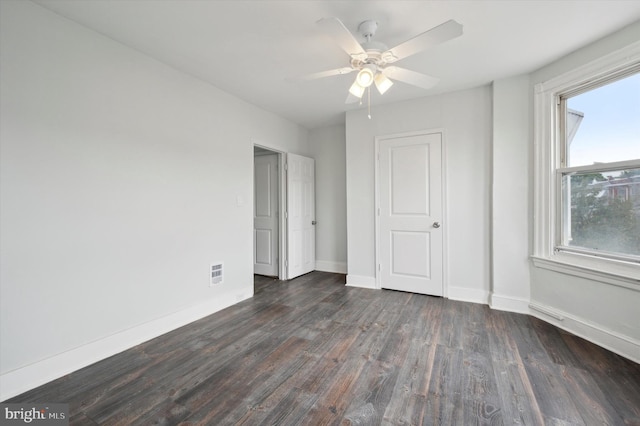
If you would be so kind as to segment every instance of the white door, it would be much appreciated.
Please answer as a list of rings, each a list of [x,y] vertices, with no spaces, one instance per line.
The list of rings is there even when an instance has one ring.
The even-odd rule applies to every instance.
[[[315,168],[313,159],[293,154],[287,154],[287,259],[288,263],[287,276],[290,279],[315,270]]]
[[[254,273],[259,275],[278,276],[278,253],[279,249],[278,216],[278,156],[274,154],[254,156]]]
[[[379,157],[378,172],[378,199],[379,205],[378,216],[378,283],[384,288],[439,296],[443,296],[443,246],[442,215],[443,211],[442,198],[442,168],[441,161],[442,137],[440,133],[432,133],[388,138],[378,140]]]

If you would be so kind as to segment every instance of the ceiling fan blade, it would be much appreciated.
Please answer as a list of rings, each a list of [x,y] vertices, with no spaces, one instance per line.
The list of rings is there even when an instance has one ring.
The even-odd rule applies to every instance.
[[[434,46],[462,35],[463,31],[463,26],[454,20],[450,20],[442,24],[416,36],[387,51],[393,55],[394,61],[400,60],[410,56]]]
[[[433,77],[413,71],[407,69],[394,66],[388,66],[383,71],[384,74],[391,79],[397,80],[409,84],[425,89],[429,89],[436,85],[440,79]]]
[[[334,39],[345,52],[351,56],[356,55],[366,55],[365,51],[358,41],[339,19],[334,17],[324,18],[316,22],[321,26],[327,35]]]
[[[350,67],[342,67],[344,68],[339,68],[310,74],[296,77],[288,78],[288,80],[296,82],[297,81],[306,81],[318,79],[328,77],[339,75],[347,74],[357,70]]]

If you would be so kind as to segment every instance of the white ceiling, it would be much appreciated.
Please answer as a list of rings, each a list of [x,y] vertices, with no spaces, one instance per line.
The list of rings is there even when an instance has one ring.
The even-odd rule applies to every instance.
[[[373,18],[380,23],[375,39],[392,47],[449,19],[454,19],[464,26],[464,35],[402,61],[396,65],[440,78],[440,83],[432,90],[423,90],[398,82],[383,96],[372,90],[372,106],[482,85],[497,79],[529,72],[640,19],[640,1],[485,0],[467,1],[393,1],[159,0],[34,0],[43,6],[256,105],[308,128],[315,128],[344,122],[344,111],[361,107],[357,104],[345,105],[347,91],[355,75],[351,74],[313,81],[292,83],[284,79],[348,65],[349,57],[316,26],[315,22],[324,17],[338,17],[356,35],[359,22]]]

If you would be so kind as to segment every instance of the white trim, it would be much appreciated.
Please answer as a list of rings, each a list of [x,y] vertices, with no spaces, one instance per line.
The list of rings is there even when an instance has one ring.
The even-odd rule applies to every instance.
[[[556,169],[557,173],[562,174],[578,173],[591,172],[597,172],[615,170],[623,170],[632,168],[636,168],[640,167],[640,160],[635,159],[633,160],[629,160],[613,162],[603,163],[599,163],[588,165],[577,166],[569,167],[559,167]]]
[[[562,273],[622,287],[632,290],[640,291],[640,274],[637,270],[637,266],[631,265],[627,267],[619,265],[616,271],[611,264],[607,271],[598,268],[598,262],[603,263],[610,264],[611,262],[605,260],[586,258],[582,256],[583,260],[579,259],[580,255],[576,255],[569,253],[559,253],[552,258],[554,259],[533,256],[532,259],[534,266]]]
[[[554,200],[555,192],[552,184],[553,170],[553,164],[555,164],[555,152],[551,148],[553,144],[551,140],[554,133],[550,130],[555,127],[555,117],[549,109],[547,97],[543,96],[542,83],[535,86],[534,107],[534,176],[534,252],[540,256],[548,256],[552,253],[551,249],[554,239],[554,233],[552,215],[556,208],[552,204],[550,200]]]
[[[615,260],[621,262],[635,264],[640,264],[640,256],[632,255],[622,255],[618,253],[612,252],[603,251],[600,253],[597,251],[585,249],[575,246],[560,245],[556,247],[556,251],[559,252],[574,255],[591,257],[602,258],[606,259],[608,261]]]
[[[636,265],[621,265],[617,261],[554,251],[558,221],[557,195],[559,190],[555,177],[558,169],[562,166],[558,160],[561,145],[557,139],[558,131],[557,112],[559,95],[586,86],[608,75],[628,70],[640,63],[640,42],[635,42],[628,46],[578,68],[535,86],[534,107],[534,246],[532,258],[535,266],[610,284],[620,285],[631,288],[640,284],[640,268]]]
[[[449,215],[448,203],[449,195],[447,183],[447,167],[446,130],[443,128],[437,130],[441,135],[441,173],[442,195],[442,214],[444,219],[442,249],[443,265],[442,276],[443,282],[442,289],[444,298],[449,298],[449,288],[448,284],[449,280],[449,238],[449,228],[448,224],[451,223]]]
[[[388,139],[425,135],[440,134],[441,146],[441,163],[442,217],[445,225],[449,222],[447,203],[448,199],[447,195],[446,166],[446,137],[444,128],[433,128],[424,130],[390,134],[375,136],[374,163],[374,203],[375,233],[375,289],[381,289],[381,281],[379,266],[381,262],[379,257],[380,249],[379,224],[380,220],[378,214],[380,207],[379,180],[379,171],[380,141]],[[442,237],[442,296],[447,298],[449,293],[448,284],[448,227],[444,226]]]
[[[379,289],[376,284],[376,279],[375,277],[355,275],[351,274],[348,274],[346,280],[346,286],[373,289]]]
[[[564,316],[559,312],[553,308],[549,307],[539,304],[534,303],[530,303],[529,308],[534,310],[547,316],[549,316],[559,321],[563,321],[564,320]]]
[[[330,272],[334,273],[347,274],[347,263],[345,262],[326,261],[322,260],[315,260],[315,269],[319,271]]]
[[[287,257],[288,249],[287,245],[288,241],[288,221],[286,211],[288,193],[286,184],[287,176],[287,157],[286,152],[279,152],[279,174],[278,172],[280,186],[279,187],[279,221],[280,230],[279,237],[279,279],[284,280],[288,279],[287,273],[288,259]]]
[[[503,311],[519,313],[526,314],[530,314],[529,305],[529,300],[527,299],[495,294],[496,293],[491,293],[489,297],[489,305],[491,309]]]
[[[375,254],[375,262],[374,266],[375,272],[375,289],[381,289],[380,264],[380,205],[380,196],[379,192],[380,180],[379,174],[380,172],[380,140],[385,137],[376,136],[374,139],[374,230],[375,248],[374,246]]]
[[[0,376],[0,402],[10,398],[116,354],[207,316],[252,297],[253,296],[229,294],[221,298],[214,299],[139,325],[34,363],[5,373]]]
[[[584,319],[556,309],[545,305],[532,302],[530,305],[531,308],[530,315],[549,323],[557,327],[584,339],[635,362],[640,364],[640,342],[636,339],[603,328]]]
[[[470,288],[449,286],[448,290],[448,299],[455,300],[465,302],[477,303],[489,305],[489,292],[486,290]]]
[[[618,69],[623,69],[636,60],[640,54],[640,41],[637,41],[616,51],[597,59],[577,68],[555,77],[545,82],[539,84],[542,91],[552,91],[556,92],[561,91],[565,92],[576,88],[582,85],[581,81],[591,81],[603,77]],[[575,82],[580,80],[580,84]]]

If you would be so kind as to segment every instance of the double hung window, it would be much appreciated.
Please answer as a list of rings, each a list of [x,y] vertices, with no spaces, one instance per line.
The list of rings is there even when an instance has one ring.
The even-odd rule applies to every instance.
[[[559,94],[558,122],[560,159],[555,176],[558,193],[557,214],[559,218],[559,228],[556,236],[555,249],[559,250],[634,262],[640,262],[640,69],[633,69],[592,82],[589,86]]]
[[[534,213],[534,263],[538,266],[586,277],[625,284],[640,284],[640,42],[627,48],[543,83],[535,86],[534,130],[535,134]]]

